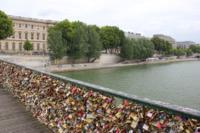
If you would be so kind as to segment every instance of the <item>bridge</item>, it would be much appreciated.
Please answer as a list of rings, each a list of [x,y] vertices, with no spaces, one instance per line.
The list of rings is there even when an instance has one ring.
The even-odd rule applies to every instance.
[[[39,123],[37,119],[33,118],[29,112],[27,111],[26,110],[24,106],[6,90],[0,88],[0,133],[51,133],[51,130],[46,127],[40,123]]]
[[[0,87],[5,89],[0,91],[3,96],[0,96],[2,106],[6,106],[7,110],[20,107],[16,112],[8,112],[12,117],[12,115],[17,118],[9,118],[7,114],[3,119],[8,118],[13,128],[13,132],[18,132],[16,127],[22,122],[29,124],[34,123],[30,131],[33,130],[36,132],[49,132],[48,128],[53,132],[57,133],[74,132],[113,132],[117,133],[122,132],[143,132],[147,133],[152,132],[177,132],[196,133],[200,132],[200,111],[166,103],[152,100],[145,98],[143,99],[136,96],[123,93],[99,86],[87,83],[69,78],[60,76],[50,73],[40,71],[30,68],[8,62],[4,60],[0,60]],[[20,130],[25,132],[27,126],[24,125],[18,128]],[[6,121],[0,121],[0,124],[4,124],[8,126],[1,126],[9,129],[9,124],[5,124]],[[9,103],[8,101],[12,102],[8,105],[4,103]],[[26,108],[30,113],[25,112]],[[11,94],[16,98],[11,98]],[[6,115],[6,107],[4,111]],[[19,115],[19,120],[17,117]]]

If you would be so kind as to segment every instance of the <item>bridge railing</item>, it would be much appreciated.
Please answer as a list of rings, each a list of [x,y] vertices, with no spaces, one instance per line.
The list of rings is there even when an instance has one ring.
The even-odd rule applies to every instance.
[[[0,85],[9,90],[12,94],[20,99],[33,114],[37,118],[55,132],[96,132],[132,132],[136,131],[147,132],[151,132],[155,131],[160,132],[166,132],[170,131],[179,132],[194,132],[200,129],[200,111],[166,103],[145,98],[142,98],[100,86],[69,78],[46,72],[30,68],[9,62],[4,60],[0,60]]]

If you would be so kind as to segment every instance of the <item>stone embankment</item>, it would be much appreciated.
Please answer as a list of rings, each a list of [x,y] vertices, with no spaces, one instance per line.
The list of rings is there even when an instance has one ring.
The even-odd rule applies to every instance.
[[[200,114],[198,111],[192,113],[184,112],[184,110],[174,109],[168,108],[164,106],[156,106],[152,103],[148,103],[145,105],[144,101],[136,100],[138,99],[130,101],[130,97],[122,96],[122,94],[109,91],[106,94],[106,89],[102,87],[95,87],[95,85],[88,85],[87,83],[77,82],[74,80],[67,79],[51,74],[36,71],[3,61],[0,61],[0,86],[7,89],[16,97],[21,101],[32,114],[36,118],[42,123],[49,127],[54,133],[77,133],[81,132],[94,133],[106,133],[110,132],[115,133],[132,133],[136,132],[143,133],[161,132],[180,133],[180,132],[187,133],[198,133],[200,129]],[[123,99],[121,103],[116,102],[116,96],[111,94],[118,94],[119,97]]]
[[[123,62],[111,64],[107,63],[109,64],[90,63],[76,64],[70,65],[72,64],[60,65],[53,65],[47,66],[45,71],[54,72],[71,71],[85,70],[96,69],[114,68],[119,67],[134,66],[138,65],[155,64],[161,64],[177,62],[192,61],[196,61],[199,59],[195,58],[185,58],[181,59],[177,59],[163,60],[150,61],[136,62]]]

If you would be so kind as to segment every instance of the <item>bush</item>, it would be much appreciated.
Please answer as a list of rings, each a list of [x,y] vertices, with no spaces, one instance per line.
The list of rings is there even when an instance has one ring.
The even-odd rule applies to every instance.
[[[28,40],[27,39],[24,43],[24,44],[23,48],[27,51],[33,50],[33,44]]]

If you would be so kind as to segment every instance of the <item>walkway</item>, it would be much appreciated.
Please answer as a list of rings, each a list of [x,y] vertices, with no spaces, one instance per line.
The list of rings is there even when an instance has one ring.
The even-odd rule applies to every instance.
[[[0,133],[51,133],[51,131],[46,127],[44,125],[40,124],[38,120],[32,117],[30,113],[26,111],[24,106],[19,102],[18,102],[16,98],[15,98],[11,95],[7,91],[0,88]]]

